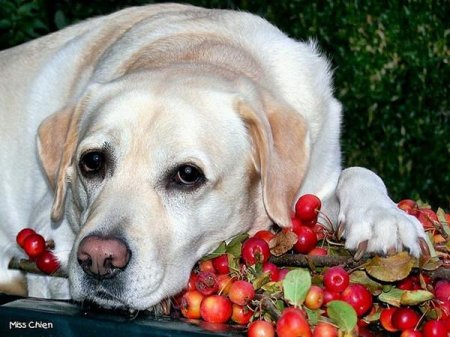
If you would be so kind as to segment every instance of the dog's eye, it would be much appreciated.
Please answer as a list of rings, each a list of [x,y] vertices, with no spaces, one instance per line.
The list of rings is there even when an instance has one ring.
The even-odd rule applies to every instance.
[[[79,165],[81,171],[83,175],[87,177],[91,177],[104,172],[105,162],[105,157],[102,152],[92,151],[82,155]]]
[[[201,182],[204,178],[204,176],[200,169],[192,165],[183,165],[178,168],[176,173],[175,180],[178,184],[189,186],[195,185]]]

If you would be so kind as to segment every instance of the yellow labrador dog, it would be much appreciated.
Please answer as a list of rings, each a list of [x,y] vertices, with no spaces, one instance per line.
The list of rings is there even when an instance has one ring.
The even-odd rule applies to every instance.
[[[24,255],[15,243],[15,236],[22,227],[33,227],[45,236],[55,240],[57,256],[69,274],[69,280],[27,275],[27,291],[30,296],[71,297],[76,300],[91,300],[102,306],[141,309],[147,308],[182,290],[195,262],[221,242],[243,232],[267,228],[273,222],[283,227],[290,226],[290,211],[300,194],[313,193],[322,198],[324,211],[340,226],[349,249],[385,252],[404,248],[419,256],[425,234],[416,219],[397,209],[380,178],[364,168],[341,169],[340,145],[341,105],[333,96],[330,65],[313,44],[294,41],[263,19],[247,13],[168,4],[126,9],[111,15],[93,19],[0,53],[0,287],[1,291],[20,292],[24,276],[18,272],[6,271],[10,257]]]

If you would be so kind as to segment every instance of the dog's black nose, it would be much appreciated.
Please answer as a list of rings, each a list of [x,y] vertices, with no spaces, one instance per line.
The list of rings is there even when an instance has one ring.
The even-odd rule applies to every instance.
[[[130,259],[131,254],[125,243],[120,238],[106,238],[94,235],[91,235],[84,238],[79,245],[77,254],[78,262],[86,274],[97,279],[105,279],[114,277],[121,271],[125,269]]]

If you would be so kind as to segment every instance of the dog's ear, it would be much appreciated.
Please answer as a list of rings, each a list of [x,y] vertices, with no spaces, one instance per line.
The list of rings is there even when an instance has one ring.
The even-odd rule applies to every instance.
[[[49,183],[55,194],[51,215],[52,221],[57,222],[63,217],[67,185],[67,171],[71,163],[76,149],[78,136],[77,129],[77,118],[75,118],[76,107],[67,107],[62,110],[50,116],[41,123],[38,132],[38,153],[43,167],[48,179]]]
[[[291,214],[296,197],[306,171],[309,158],[309,143],[306,123],[302,116],[286,104],[279,103],[268,94],[263,94],[262,105],[258,107],[252,106],[247,102],[240,100],[237,104],[237,109],[247,128],[252,139],[253,157],[255,166],[261,177],[264,206],[269,217],[278,225],[284,227],[291,227]]]

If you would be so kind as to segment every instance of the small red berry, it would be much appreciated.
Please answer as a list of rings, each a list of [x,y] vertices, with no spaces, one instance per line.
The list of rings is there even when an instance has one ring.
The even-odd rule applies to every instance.
[[[16,237],[16,241],[20,247],[24,248],[24,242],[27,237],[33,234],[37,234],[36,233],[33,229],[29,228],[24,228],[18,233]]]
[[[295,233],[296,233],[298,238],[293,248],[295,252],[303,254],[308,254],[311,250],[315,248],[317,244],[317,237],[313,230],[309,227],[305,226],[300,226]]]
[[[279,268],[274,264],[270,262],[267,262],[263,264],[262,271],[264,273],[268,273],[270,278],[270,281],[275,282],[279,280]]]
[[[261,230],[259,231],[252,236],[258,238],[265,240],[263,241],[265,241],[269,244],[271,240],[275,237],[275,234],[268,230]]]
[[[257,320],[252,322],[249,326],[247,334],[248,337],[274,337],[275,335],[275,330],[272,324],[266,321],[261,320]]]
[[[342,293],[342,300],[352,305],[356,312],[359,317],[366,313],[372,306],[373,301],[371,293],[367,289],[367,288],[360,284],[350,284]]]
[[[200,312],[201,316],[205,321],[213,323],[225,323],[231,318],[232,314],[232,303],[227,297],[219,295],[212,295],[203,299],[200,306]]]
[[[397,309],[392,315],[392,323],[393,327],[394,327],[401,330],[413,329],[419,321],[420,317],[418,313],[412,309],[408,307],[404,307]]]
[[[253,265],[259,262],[264,264],[269,259],[270,255],[270,250],[267,242],[262,239],[252,237],[243,242],[241,251],[241,255],[243,260],[247,266]]]
[[[228,274],[229,272],[228,255],[226,254],[222,254],[224,255],[221,255],[212,259],[212,261],[215,271],[219,274]]]
[[[330,268],[325,271],[323,282],[326,289],[335,292],[341,292],[345,290],[349,284],[350,278],[348,273],[343,267],[339,266],[335,266]]]
[[[248,304],[254,298],[255,294],[255,290],[253,286],[250,282],[243,280],[237,280],[232,284],[228,293],[229,299],[234,303],[243,306]]]
[[[306,194],[301,196],[297,202],[295,206],[295,216],[299,219],[304,223],[310,223],[317,220],[318,213],[321,207],[321,203],[320,199],[316,196],[312,194]]]
[[[441,320],[431,320],[427,322],[426,322],[422,329],[423,335],[425,337],[446,337],[448,336],[447,329],[443,321]]]
[[[390,332],[393,332],[398,331],[398,328],[394,327],[392,320],[392,317],[394,313],[398,310],[396,307],[389,307],[391,308],[386,308],[381,311],[380,315],[380,319],[379,319],[381,324],[384,329]]]
[[[197,278],[195,282],[196,291],[197,289],[202,295],[206,296],[211,295],[215,293],[219,290],[219,287],[217,278],[215,274],[211,272],[206,271],[204,272],[200,272],[197,274]]]
[[[31,234],[25,239],[24,243],[24,247],[23,247],[28,256],[32,259],[36,259],[39,255],[43,253],[46,247],[45,239],[40,235],[38,234]]]
[[[55,256],[51,251],[46,250],[38,256],[36,262],[38,269],[47,274],[52,274],[58,270],[60,266],[59,262]]]

